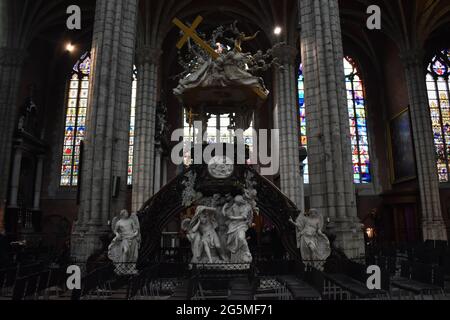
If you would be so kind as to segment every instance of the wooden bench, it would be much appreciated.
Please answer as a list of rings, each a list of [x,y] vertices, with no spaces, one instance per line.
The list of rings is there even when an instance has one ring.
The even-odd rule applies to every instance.
[[[403,261],[401,265],[401,270],[400,277],[391,282],[394,287],[407,291],[410,296],[414,294],[419,295],[423,299],[425,295],[430,294],[434,299],[436,294],[444,294],[444,276],[441,268],[420,263],[411,263],[408,261]],[[401,298],[401,292],[399,294]]]
[[[276,279],[281,283],[285,285],[291,294],[294,300],[321,300],[322,296],[319,292],[306,282],[304,280],[300,279],[293,275],[286,275],[282,276],[277,276]]]

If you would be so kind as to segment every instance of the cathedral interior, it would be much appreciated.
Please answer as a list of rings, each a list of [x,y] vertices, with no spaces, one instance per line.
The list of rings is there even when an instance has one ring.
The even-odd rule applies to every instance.
[[[43,299],[223,299],[326,300],[359,299],[450,299],[450,2],[446,0],[168,0],[0,0],[0,299],[26,300]],[[211,161],[196,162],[210,145],[237,148],[236,156],[245,158],[242,164],[231,163],[216,150]],[[70,290],[66,287],[67,267],[75,265],[82,269],[82,288]],[[378,266],[382,280],[379,288],[367,288],[367,266]],[[244,152],[239,153],[238,131],[242,132]],[[244,224],[239,224],[240,215],[248,215]]]

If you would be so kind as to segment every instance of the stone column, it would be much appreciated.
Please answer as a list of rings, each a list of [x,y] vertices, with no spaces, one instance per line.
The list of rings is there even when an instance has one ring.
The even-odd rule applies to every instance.
[[[24,51],[12,42],[20,43],[20,38],[14,31],[12,26],[14,22],[12,13],[9,7],[11,1],[7,0],[0,0],[0,233],[4,233],[4,215],[6,210],[8,185],[12,154],[12,141],[17,114],[18,109],[16,104],[22,67],[26,55]]]
[[[0,232],[4,232],[3,222],[3,218],[6,208],[8,188],[9,176],[11,167],[12,149],[12,143],[15,125],[17,122],[17,113],[18,109],[16,104],[20,82],[23,63],[26,55],[24,50],[6,47],[0,47]],[[1,23],[0,28],[2,28]]]
[[[14,153],[13,161],[11,178],[10,183],[10,188],[8,206],[10,208],[18,208],[18,195],[20,180],[21,165],[22,163],[23,150],[20,146],[15,148]]]
[[[162,165],[162,149],[158,146],[157,146],[155,154],[154,176],[154,193],[156,194],[161,189],[161,185],[162,171],[161,173]]]
[[[165,186],[167,184],[168,180],[167,174],[168,174],[167,170],[168,164],[168,160],[165,156],[162,161],[162,180],[161,187]]]
[[[75,259],[84,263],[93,252],[102,248],[101,236],[111,232],[108,222],[126,206],[130,107],[132,88],[132,75],[135,45],[137,13],[137,0],[97,0],[93,35],[92,52],[91,81],[87,121],[87,127],[82,168],[81,197],[79,214],[72,239],[72,254]]]
[[[283,45],[274,50],[274,55],[278,58],[279,62],[285,68],[275,70],[274,92],[276,113],[274,127],[279,130],[280,182],[281,190],[297,205],[299,209],[303,209],[304,197],[304,192],[302,180],[300,173],[299,150],[299,131],[297,99],[296,70],[298,66],[296,64],[296,58],[298,54],[298,49],[287,45]]]
[[[37,158],[36,170],[35,181],[34,193],[33,206],[33,211],[40,211],[41,190],[42,188],[43,169],[44,161],[44,155],[38,155]]]
[[[140,209],[144,202],[148,200],[154,193],[155,140],[156,124],[156,110],[158,101],[159,87],[159,74],[160,62],[162,50],[150,47],[144,47],[138,50],[137,59],[138,84],[137,91],[135,134],[135,139],[133,173],[132,210],[135,211]]]
[[[350,134],[344,76],[342,39],[338,4],[338,0],[299,0],[301,27],[301,50],[304,76],[306,112],[308,124],[308,161],[310,170],[311,207],[318,209],[324,216],[329,218],[328,230],[336,236],[335,246],[341,249],[348,257],[352,258],[362,255],[364,251],[363,232],[357,216],[355,194],[353,182]]]
[[[445,224],[442,215],[439,190],[439,182],[436,164],[436,153],[434,147],[434,143],[426,84],[425,79],[425,74],[423,66],[424,55],[420,49],[409,49],[402,52],[401,57],[405,67],[405,73],[408,90],[410,105],[410,109],[418,177],[420,196],[422,219],[423,240],[447,240],[447,236]]]

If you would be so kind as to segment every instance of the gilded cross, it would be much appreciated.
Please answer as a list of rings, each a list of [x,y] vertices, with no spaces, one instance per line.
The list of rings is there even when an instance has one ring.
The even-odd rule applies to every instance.
[[[180,49],[184,46],[189,38],[191,38],[202,48],[214,59],[217,59],[220,55],[210,46],[204,40],[200,38],[196,32],[196,29],[203,20],[202,16],[198,16],[190,27],[187,26],[178,19],[174,18],[172,22],[183,31],[184,35],[177,44],[177,48]]]

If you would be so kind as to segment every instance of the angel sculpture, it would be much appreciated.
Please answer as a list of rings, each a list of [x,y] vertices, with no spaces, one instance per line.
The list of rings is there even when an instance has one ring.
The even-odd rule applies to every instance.
[[[141,240],[139,219],[135,213],[130,213],[126,210],[122,210],[119,215],[114,218],[112,222],[112,231],[114,232],[115,236],[108,248],[108,256],[114,263],[116,267],[115,272],[120,275],[137,274],[136,264]]]
[[[331,255],[330,243],[326,235],[322,231],[324,223],[322,215],[315,209],[311,209],[306,213],[300,213],[295,222],[290,217],[290,222],[296,226],[297,234],[297,245],[300,249],[303,260],[306,265],[311,265],[321,269],[320,262],[325,260]]]
[[[253,221],[253,209],[250,203],[245,200],[243,196],[239,195],[234,198],[232,202],[225,204],[222,210],[223,215],[227,218],[228,222],[227,243],[227,248],[231,253],[231,262],[236,263],[248,263],[252,262],[252,257],[248,245],[246,237],[246,233]]]
[[[192,219],[185,219],[182,223],[182,229],[186,231],[188,240],[191,242],[191,248],[193,256],[192,263],[201,263],[205,261],[210,263],[214,263],[213,257],[217,260],[215,255],[213,256],[213,253],[217,253],[221,260],[226,261],[227,259],[224,255],[219,237],[216,231],[218,225],[214,216],[216,212],[216,209],[212,207],[198,206],[194,216]]]

